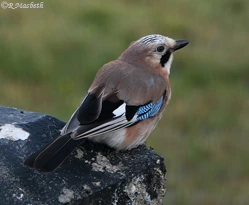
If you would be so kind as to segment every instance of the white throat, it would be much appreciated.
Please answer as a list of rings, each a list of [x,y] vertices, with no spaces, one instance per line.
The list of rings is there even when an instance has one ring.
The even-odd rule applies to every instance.
[[[170,74],[170,70],[173,59],[173,54],[171,54],[169,59],[165,65],[164,64],[164,68],[168,73],[169,74]]]

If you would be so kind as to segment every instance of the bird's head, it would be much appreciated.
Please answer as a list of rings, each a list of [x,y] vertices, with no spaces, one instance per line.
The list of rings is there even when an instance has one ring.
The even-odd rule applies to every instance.
[[[173,54],[175,51],[184,47],[190,42],[186,40],[176,40],[157,34],[152,34],[154,35],[149,35],[141,38],[131,44],[123,53],[119,58],[121,60],[136,64],[146,63],[148,65],[153,68],[158,67],[160,67],[164,69],[169,73],[170,73],[170,69],[173,58]]]

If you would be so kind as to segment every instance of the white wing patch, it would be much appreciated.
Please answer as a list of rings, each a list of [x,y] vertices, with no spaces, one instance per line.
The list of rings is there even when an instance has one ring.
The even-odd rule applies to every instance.
[[[119,116],[123,115],[126,111],[125,109],[126,105],[126,103],[122,103],[124,104],[121,104],[118,108],[113,111],[113,113],[115,116]]]

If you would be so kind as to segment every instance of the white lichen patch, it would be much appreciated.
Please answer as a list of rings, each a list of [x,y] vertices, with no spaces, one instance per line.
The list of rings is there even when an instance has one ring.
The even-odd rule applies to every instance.
[[[0,139],[6,139],[15,141],[20,140],[26,140],[29,136],[30,134],[22,129],[14,126],[15,125],[9,124],[5,124],[0,127]]]
[[[146,189],[146,184],[143,183],[144,179],[144,177],[142,176],[140,176],[135,178],[125,187],[125,191],[132,202],[132,204],[138,204],[151,205],[155,205],[158,203],[153,200],[151,200],[151,198]]]
[[[91,191],[92,191],[89,185],[85,184],[86,185],[83,185],[84,190]]]
[[[118,200],[119,198],[117,192],[117,188],[114,193],[113,198],[114,202],[113,200],[112,205],[118,205]]]
[[[160,184],[160,189],[158,186],[158,197],[159,199],[163,199],[164,195],[165,197],[166,191],[166,179],[165,175],[160,168],[156,167],[158,168],[154,168],[156,175],[160,177],[160,180],[158,181],[162,182]]]
[[[19,196],[15,194],[11,195],[19,200],[22,200],[23,196],[24,196],[24,194],[20,194]]]
[[[75,158],[81,159],[82,158],[84,153],[83,152],[82,150],[78,149],[76,149],[77,155],[76,153]]]
[[[144,176],[138,176],[132,179],[130,183],[126,185],[125,190],[132,203],[132,204],[136,205],[138,204],[151,205],[159,205],[163,204],[162,200],[165,195],[166,191],[165,186],[165,179],[164,175],[160,169],[159,168],[155,168],[155,175],[159,175],[160,179],[158,182],[160,184],[154,185],[150,184],[146,184],[146,181]],[[157,198],[154,198],[147,192],[147,188],[151,187],[157,194]],[[154,186],[152,187],[149,186]]]
[[[93,185],[99,187],[101,184],[101,182],[92,182]]]
[[[73,191],[69,189],[63,188],[62,192],[64,193],[62,194],[58,197],[58,199],[59,201],[64,204],[65,203],[69,203],[71,200],[72,199],[74,198],[74,193]]]
[[[95,171],[103,172],[106,171],[111,173],[115,173],[118,172],[123,175],[125,174],[122,171],[121,173],[123,166],[121,162],[117,165],[112,165],[108,159],[104,156],[99,153],[98,154],[96,158],[96,161],[92,163],[92,170]]]

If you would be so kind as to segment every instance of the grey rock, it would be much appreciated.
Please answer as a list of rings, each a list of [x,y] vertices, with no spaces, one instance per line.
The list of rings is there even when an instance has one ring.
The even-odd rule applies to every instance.
[[[7,107],[0,107],[0,205],[14,205],[18,204],[29,205],[51,205],[64,204],[101,205],[160,205],[164,196],[166,191],[165,178],[166,171],[163,158],[159,156],[152,150],[143,145],[129,151],[118,152],[104,145],[86,141],[78,148],[70,156],[56,171],[48,173],[42,173],[24,166],[23,163],[28,156],[45,146],[52,140],[57,137],[61,129],[65,123],[51,116]]]

